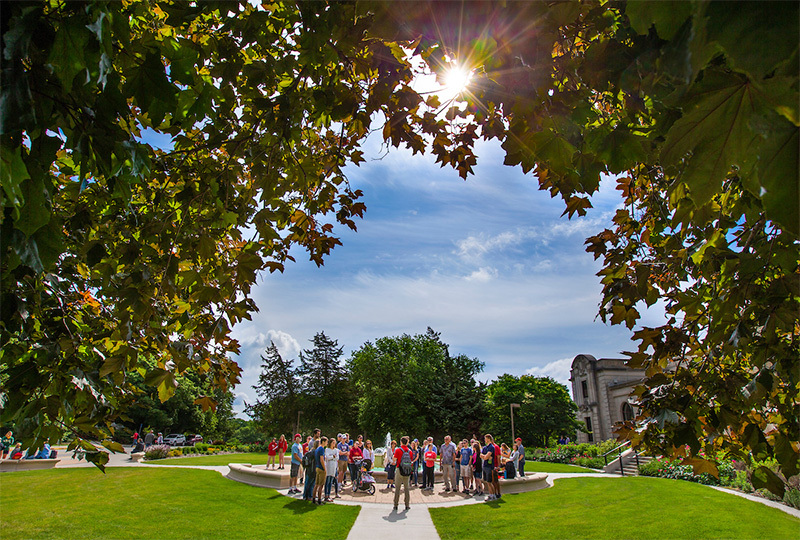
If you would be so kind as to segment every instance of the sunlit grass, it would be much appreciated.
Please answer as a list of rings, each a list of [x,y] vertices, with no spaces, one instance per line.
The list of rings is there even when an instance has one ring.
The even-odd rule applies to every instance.
[[[310,503],[285,497],[270,489],[253,487],[226,479],[216,472],[192,469],[140,468],[107,468],[105,474],[93,468],[62,469],[5,473],[0,476],[0,536],[3,540],[22,539],[129,539],[156,538],[160,540],[179,539],[261,539],[289,535],[293,538],[346,538],[359,512],[359,507],[336,505],[316,506]]]
[[[253,465],[265,465],[268,461],[268,453],[254,452],[252,453],[244,453],[222,454],[205,455],[189,457],[180,457],[146,461],[145,463],[151,464],[170,465],[223,466],[232,463],[249,463]],[[287,462],[286,469],[290,468]]]
[[[749,539],[796,539],[800,530],[800,520],[779,510],[698,484],[677,480],[636,477],[630,478],[598,478],[581,477],[556,480],[553,488],[513,495],[504,495],[501,500],[483,504],[446,508],[433,508],[429,511],[442,540],[475,538],[610,539],[708,539],[721,538],[742,540]]]

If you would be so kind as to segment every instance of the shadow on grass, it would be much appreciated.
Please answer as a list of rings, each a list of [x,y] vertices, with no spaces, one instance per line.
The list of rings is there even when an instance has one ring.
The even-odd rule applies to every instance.
[[[502,498],[499,500],[494,499],[496,500],[487,501],[483,503],[484,505],[494,509],[498,509],[502,505],[506,504],[506,500]]]
[[[291,500],[291,501],[283,505],[284,508],[291,511],[297,515],[301,515],[313,511],[317,509],[317,505],[307,501],[299,500]]]

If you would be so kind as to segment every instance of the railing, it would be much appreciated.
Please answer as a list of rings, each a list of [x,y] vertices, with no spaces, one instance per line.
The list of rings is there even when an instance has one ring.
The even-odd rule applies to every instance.
[[[608,456],[614,452],[618,452],[618,457],[620,470],[620,474],[624,476],[625,474],[623,466],[622,454],[623,450],[631,445],[631,441],[627,441],[622,444],[611,450],[603,455],[604,462],[605,466],[608,466]],[[636,462],[637,470],[639,466],[639,454],[638,450],[634,450],[634,454]]]

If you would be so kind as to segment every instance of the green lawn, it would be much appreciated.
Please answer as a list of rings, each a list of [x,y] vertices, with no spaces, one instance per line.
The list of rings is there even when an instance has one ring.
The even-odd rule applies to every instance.
[[[231,463],[249,463],[253,465],[263,465],[268,462],[268,453],[255,453],[242,453],[226,454],[204,455],[192,457],[182,457],[170,458],[158,460],[146,461],[149,464],[174,465],[187,465],[214,466],[227,465]],[[289,466],[287,462],[286,467],[288,471]]]
[[[525,461],[525,470],[526,474],[530,472],[561,473],[597,473],[598,471],[574,465],[545,462],[537,462]]]
[[[160,540],[177,539],[259,539],[283,536],[310,538],[346,538],[360,510],[357,506],[332,505],[318,506],[279,495],[275,490],[253,487],[226,479],[217,472],[191,469],[155,468],[107,468],[105,475],[93,467],[4,473],[0,477],[0,535],[3,540],[24,539],[132,539],[156,538]]]
[[[800,531],[800,520],[776,509],[704,486],[686,481],[639,477],[629,478],[582,478],[557,479],[553,488],[521,494],[503,496],[502,500],[476,505],[430,509],[430,514],[442,540],[475,538],[556,539],[570,538],[591,539],[693,539],[734,538],[738,540],[755,539],[797,539]]]

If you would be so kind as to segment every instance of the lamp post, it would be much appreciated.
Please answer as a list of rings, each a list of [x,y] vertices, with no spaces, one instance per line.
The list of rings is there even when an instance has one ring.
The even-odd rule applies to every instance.
[[[303,414],[303,411],[299,410],[297,412],[297,422],[296,429],[295,433],[300,433],[299,425],[300,419],[300,415]]]
[[[512,446],[515,439],[514,418],[514,414],[513,412],[514,408],[520,408],[520,404],[516,403],[511,403],[510,406],[511,429],[512,433]]]

